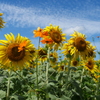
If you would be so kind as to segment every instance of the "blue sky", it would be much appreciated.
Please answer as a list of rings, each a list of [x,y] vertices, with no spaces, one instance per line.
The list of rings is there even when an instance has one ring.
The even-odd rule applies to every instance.
[[[19,33],[23,36],[30,38],[35,46],[37,46],[37,38],[34,38],[33,35],[32,31],[36,29],[39,27],[43,28],[48,25],[51,24],[55,25],[60,26],[60,27],[64,33],[66,33],[67,38],[69,38],[69,35],[73,33],[74,31],[75,30],[80,32],[86,35],[87,36],[87,40],[92,42],[93,43],[92,39],[94,36],[95,41],[95,45],[96,45],[98,50],[100,51],[100,38],[95,38],[98,36],[100,36],[100,1],[98,0],[0,0],[0,12],[3,13],[4,13],[3,18],[7,23],[5,25],[6,27],[0,31],[0,39],[5,39],[4,36],[4,34],[12,32],[13,34],[17,35],[17,33]]]

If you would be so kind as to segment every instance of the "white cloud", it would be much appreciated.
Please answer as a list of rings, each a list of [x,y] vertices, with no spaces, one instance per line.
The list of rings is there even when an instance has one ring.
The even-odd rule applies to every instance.
[[[75,31],[76,31],[80,32],[85,31],[85,27],[83,26],[74,26],[76,27],[72,27],[68,29],[65,29],[64,31],[65,33],[70,34],[74,32]]]
[[[4,14],[4,18],[7,23],[6,25],[8,25],[13,24],[14,26],[21,27],[45,27],[47,25],[51,24],[55,25],[59,25],[63,30],[64,33],[69,34],[73,33],[74,30],[77,31],[84,33],[88,35],[99,33],[100,33],[100,21],[94,21],[82,19],[80,19],[76,17],[67,17],[67,15],[60,15],[60,12],[56,14],[52,13],[51,13],[47,10],[48,11],[38,8],[31,8],[31,7],[29,8],[19,7],[11,5],[4,4],[0,4],[0,12],[3,12]]]

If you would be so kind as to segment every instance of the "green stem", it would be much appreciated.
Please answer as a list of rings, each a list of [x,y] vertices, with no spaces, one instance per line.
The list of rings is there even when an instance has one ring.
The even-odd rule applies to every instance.
[[[37,91],[39,87],[38,86],[38,56],[37,54],[36,61],[36,81]],[[38,49],[39,51],[40,45],[40,36],[39,39]],[[37,100],[39,100],[39,95],[40,94],[36,93],[37,97]]]
[[[48,48],[47,58],[47,62],[46,71],[46,87],[48,84],[48,72],[49,66],[50,54],[50,48]],[[47,95],[46,95],[46,100],[50,99],[48,97],[48,95]],[[48,94],[48,90],[47,89],[46,94],[47,94]]]
[[[80,82],[80,86],[81,88],[82,84],[84,73],[84,67],[82,70]]]
[[[71,58],[70,58],[68,64],[68,68],[67,77],[67,81],[68,83],[69,73],[70,75],[70,70]]]
[[[36,85],[38,89],[38,65],[36,63]]]
[[[7,87],[7,91],[6,100],[10,100],[9,99],[10,87],[10,81],[11,71],[9,71],[8,75],[9,73],[8,80]]]
[[[98,78],[97,90],[97,95],[99,95],[100,93],[99,92],[100,82],[100,78]]]
[[[50,48],[48,48],[47,58],[47,62],[46,71],[46,82],[48,85],[48,70],[49,66],[50,54]]]
[[[67,89],[69,85],[68,86],[69,79],[68,81],[69,77],[69,75],[71,79],[71,75],[69,74],[71,74],[70,69],[71,59],[70,57],[68,64],[68,65],[67,69],[68,67],[67,71],[67,75],[66,82],[68,82],[61,87],[66,87],[65,90]]]

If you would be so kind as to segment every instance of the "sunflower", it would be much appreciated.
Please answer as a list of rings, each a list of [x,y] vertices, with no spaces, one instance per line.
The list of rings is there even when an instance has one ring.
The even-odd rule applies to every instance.
[[[95,74],[94,73],[93,78],[95,82],[99,82],[100,75]]]
[[[78,65],[79,67],[79,61],[77,60],[72,60],[71,62],[71,66],[77,67]]]
[[[0,28],[4,28],[4,23],[7,23],[3,21],[5,20],[2,19],[2,17],[0,17]],[[4,15],[2,14],[4,13],[0,13],[0,16]]]
[[[2,14],[4,13],[0,13],[0,16],[4,15]]]
[[[68,70],[65,64],[58,63],[57,69],[58,73],[60,71],[68,71]]]
[[[83,58],[85,59],[85,55],[88,55],[90,44],[90,42],[85,40],[86,38],[84,34],[80,33],[75,31],[72,35],[69,35],[74,37],[71,37],[68,41],[68,43],[66,43],[63,45],[63,49],[65,49],[64,53],[67,52],[71,52],[69,53],[75,57],[73,58],[78,58],[79,56],[79,55]],[[67,47],[67,51],[66,49]]]
[[[92,46],[92,44],[90,44],[89,49],[88,55],[85,56],[88,57],[95,57],[96,55],[96,51],[95,53],[96,47],[97,46]]]
[[[52,43],[50,44],[53,44],[48,46],[54,46],[54,49],[57,50],[60,45],[61,45],[64,40],[65,42],[66,37],[65,39],[65,34],[62,34],[62,29],[58,27],[60,26],[53,26],[51,23],[50,26],[45,26],[47,27],[43,29],[45,30],[43,31],[48,32],[48,36],[46,36],[42,39],[45,41],[47,41],[47,38],[52,40]],[[42,40],[41,42],[43,43]],[[48,43],[47,42],[47,44],[48,44]]]
[[[45,47],[43,48],[40,47],[39,50],[36,51],[37,56],[38,54],[38,59],[43,62],[47,60],[47,51]]]
[[[58,58],[58,54],[55,50],[54,52],[51,52],[50,55],[50,63],[51,65],[55,65],[57,62]]]
[[[100,60],[96,60],[96,64],[99,68],[100,70]]]
[[[95,60],[91,57],[86,60],[88,61],[83,62],[84,67],[92,73],[99,72],[99,71],[96,64],[95,65]]]
[[[67,66],[68,66],[68,62],[64,60],[60,61],[58,61],[53,65],[52,63],[52,68],[53,68],[59,72],[60,71],[68,71]]]
[[[70,58],[71,57],[71,53],[70,54],[71,50],[69,49],[72,48],[73,46],[67,43],[64,43],[62,48],[62,53],[67,56],[67,58]],[[69,47],[71,47],[69,48]]]
[[[7,40],[0,40],[0,61],[2,65],[5,65],[1,67],[5,69],[16,70],[20,70],[29,66],[26,65],[28,65],[28,61],[32,59],[32,57],[33,53],[30,51],[34,51],[35,49],[34,45],[30,43],[32,42],[26,37],[19,36],[21,35],[19,33],[16,38],[14,37],[13,33],[9,33],[11,34],[6,34],[4,35]]]
[[[53,41],[52,39],[48,37],[44,37],[43,40],[40,41],[44,44],[47,44],[52,45]]]
[[[64,71],[65,68],[64,67],[66,66],[63,65],[59,66],[60,67],[56,70],[59,71]]]
[[[38,27],[37,30],[35,30],[33,31],[34,35],[34,37],[41,37],[48,36],[48,32],[44,31],[42,28]]]

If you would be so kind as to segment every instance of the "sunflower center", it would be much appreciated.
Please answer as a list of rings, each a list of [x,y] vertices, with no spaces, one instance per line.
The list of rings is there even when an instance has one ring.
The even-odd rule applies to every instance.
[[[88,53],[88,57],[89,57],[93,56],[94,52],[93,54],[93,50],[92,50]]]
[[[79,50],[77,51],[82,51],[86,50],[86,43],[84,39],[80,37],[76,38],[76,39],[74,44],[77,49]]]
[[[86,65],[89,69],[93,69],[93,63],[90,61],[88,61],[88,63]]]
[[[78,62],[77,61],[73,61],[73,65],[76,66],[77,66]]]
[[[63,40],[62,39],[61,34],[55,31],[53,32],[52,33],[51,31],[50,36],[54,42],[59,43]]]
[[[61,70],[64,70],[64,66],[62,66],[64,65],[60,66]]]
[[[10,45],[9,45],[7,50],[8,58],[12,61],[19,61],[23,59],[25,55],[25,50],[24,49],[19,52],[18,53],[19,49],[18,51],[19,44],[14,43]]]
[[[39,50],[38,53],[40,57],[43,57],[47,55],[47,53],[43,50]]]
[[[31,50],[30,52],[31,54],[35,53],[35,50]]]

